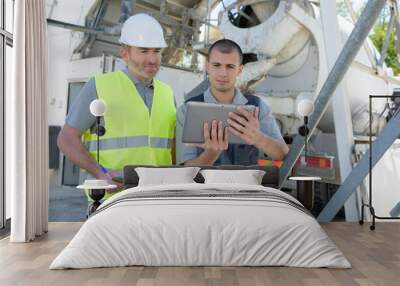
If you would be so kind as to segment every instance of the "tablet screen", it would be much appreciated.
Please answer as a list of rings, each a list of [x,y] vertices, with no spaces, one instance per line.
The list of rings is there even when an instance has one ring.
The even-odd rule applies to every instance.
[[[208,122],[210,127],[213,120],[222,121],[224,127],[230,126],[227,122],[229,112],[237,112],[237,107],[241,106],[242,107],[251,112],[254,113],[255,109],[255,105],[245,105],[223,104],[208,103],[198,102],[187,102],[187,108],[185,116],[184,126],[182,139],[183,143],[204,143],[203,127],[205,122]],[[235,135],[229,132],[229,144],[246,144],[242,139]]]

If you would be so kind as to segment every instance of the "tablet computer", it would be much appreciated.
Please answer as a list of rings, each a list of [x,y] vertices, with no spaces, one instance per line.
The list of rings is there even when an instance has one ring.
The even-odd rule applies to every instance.
[[[219,104],[199,102],[188,102],[185,116],[182,140],[183,143],[204,143],[203,127],[205,122],[208,122],[210,128],[213,120],[222,121],[224,127],[230,126],[227,122],[229,112],[237,112],[236,108],[240,106],[253,113],[254,113],[256,107],[252,105]],[[246,144],[241,138],[229,132],[229,136],[228,136],[230,144]]]

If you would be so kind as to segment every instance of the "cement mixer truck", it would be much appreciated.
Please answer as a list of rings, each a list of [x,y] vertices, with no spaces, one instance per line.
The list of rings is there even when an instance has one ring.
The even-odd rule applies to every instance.
[[[223,37],[236,41],[242,48],[247,60],[243,73],[239,80],[238,85],[246,84],[249,89],[268,101],[278,120],[284,134],[295,134],[301,121],[296,110],[297,102],[303,98],[314,99],[326,78],[328,70],[326,54],[329,47],[326,47],[324,37],[330,37],[329,31],[324,31],[321,21],[320,10],[309,1],[298,0],[294,1],[282,0],[250,0],[238,2],[229,6],[219,14],[219,23],[218,27]],[[384,66],[377,71],[376,63],[380,55],[369,39],[359,52],[352,66],[345,79],[348,85],[346,93],[351,109],[354,135],[367,135],[368,107],[368,95],[374,93],[391,94],[394,87],[399,85],[400,81],[394,77],[392,70]],[[347,39],[353,27],[352,23],[338,16],[338,21],[340,33],[341,47]],[[318,128],[324,132],[334,132],[331,109],[327,113]],[[385,124],[385,117],[374,116],[374,133]],[[374,113],[379,116],[385,108],[385,102],[377,102],[374,108]],[[233,15],[236,10],[236,16]]]
[[[234,40],[241,46],[245,55],[245,66],[237,85],[241,86],[245,85],[249,90],[267,101],[274,113],[282,132],[289,141],[298,134],[299,127],[303,124],[303,119],[296,109],[300,101],[307,99],[314,101],[327,77],[330,67],[328,58],[335,50],[330,45],[329,38],[335,37],[335,28],[327,24],[326,18],[332,16],[326,9],[330,6],[320,0],[318,5],[313,1],[293,0],[245,0],[233,3],[219,13],[218,28],[223,37]],[[341,88],[349,114],[343,114],[343,120],[334,120],[334,113],[342,112],[331,105],[325,113],[311,139],[311,163],[295,166],[294,173],[302,175],[319,175],[328,186],[339,186],[343,180],[338,159],[339,148],[346,149],[345,153],[353,155],[353,164],[357,164],[357,158],[367,150],[367,137],[369,133],[369,96],[374,94],[387,95],[393,94],[393,89],[400,84],[399,79],[393,76],[393,71],[385,65],[377,66],[381,56],[371,41],[367,39],[345,76]],[[399,108],[399,100],[375,100],[372,109],[372,135],[378,134],[386,124],[391,110]],[[389,155],[384,157],[378,170],[381,176],[387,176],[394,184],[393,179],[400,170],[400,164],[392,157],[400,158],[397,151],[398,147],[394,146]],[[337,54],[342,48],[354,26],[349,20],[335,16],[331,24],[336,22],[338,35]],[[355,143],[354,146],[338,144],[335,137],[337,128],[347,129]],[[382,194],[378,194],[378,199],[386,202],[386,210],[381,202],[382,212],[388,213],[390,204]],[[361,195],[352,202],[356,205],[360,203]],[[217,32],[211,41],[221,37]],[[326,202],[329,198],[325,196],[322,200]],[[351,120],[346,122],[346,116]]]
[[[172,85],[178,105],[205,87],[203,70],[191,67],[201,67],[201,56],[197,54],[206,51],[209,44],[222,37],[234,40],[243,48],[245,68],[237,83],[257,95],[269,104],[285,137],[289,141],[297,135],[303,120],[297,110],[298,103],[303,99],[315,100],[325,81],[338,55],[353,29],[356,18],[351,21],[337,16],[335,1],[299,0],[253,0],[225,1],[203,0],[171,0],[161,1],[147,0],[75,1],[49,1],[49,28],[50,72],[49,125],[63,125],[68,106],[85,82],[94,74],[122,68],[124,63],[119,59],[118,33],[122,20],[131,14],[142,12],[150,13],[162,23],[169,46],[163,53],[164,64],[157,76]],[[315,159],[312,169],[300,168],[295,171],[316,174],[322,177],[323,187],[333,191],[342,181],[338,154],[343,153],[351,154],[354,165],[359,155],[365,151],[366,137],[369,133],[369,112],[368,99],[370,94],[392,94],[394,88],[400,86],[400,80],[394,76],[392,70],[383,64],[379,65],[380,54],[368,39],[360,49],[336,92],[341,94],[341,105],[349,107],[344,111],[332,105],[328,108],[311,138],[309,152]],[[372,109],[372,134],[378,133],[385,125],[391,108],[398,103],[376,100]],[[383,158],[380,176],[391,176],[390,187],[400,184],[395,173],[399,172],[399,155],[394,146],[390,158]],[[75,176],[79,170],[68,163],[61,163],[61,173],[55,170],[52,180],[66,184],[76,185]],[[336,144],[337,130],[345,130],[356,144]],[[387,201],[400,200],[400,194],[386,195],[378,200],[384,202],[383,213],[388,213],[391,205]],[[193,54],[189,68],[177,67],[177,63],[186,61],[184,50]],[[200,27],[207,28],[203,42]],[[219,21],[212,21],[211,16],[213,9]],[[85,16],[78,19],[76,11]],[[65,34],[65,28],[75,32]],[[260,154],[260,160],[269,159]]]

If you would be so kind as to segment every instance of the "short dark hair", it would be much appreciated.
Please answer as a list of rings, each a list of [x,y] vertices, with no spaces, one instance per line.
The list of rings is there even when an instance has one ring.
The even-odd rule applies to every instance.
[[[213,50],[216,49],[223,53],[230,53],[234,50],[236,50],[238,52],[239,56],[240,64],[242,64],[243,58],[243,53],[239,45],[235,42],[231,40],[227,39],[222,39],[213,43],[210,47],[208,51],[207,57],[207,61],[209,61],[210,56]]]

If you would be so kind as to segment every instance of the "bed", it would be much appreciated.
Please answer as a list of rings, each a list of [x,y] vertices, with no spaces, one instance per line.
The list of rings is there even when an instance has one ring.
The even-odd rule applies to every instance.
[[[266,170],[266,174],[262,179],[262,185],[255,185],[231,183],[202,183],[202,176],[198,173],[194,183],[137,186],[138,177],[135,171],[136,166],[127,166],[124,171],[124,178],[126,189],[104,202],[84,224],[72,240],[50,265],[50,269],[112,267],[136,265],[153,266],[276,266],[350,268],[350,264],[343,254],[330,239],[312,215],[293,197],[272,187],[277,181],[278,171],[273,167],[246,167]]]

